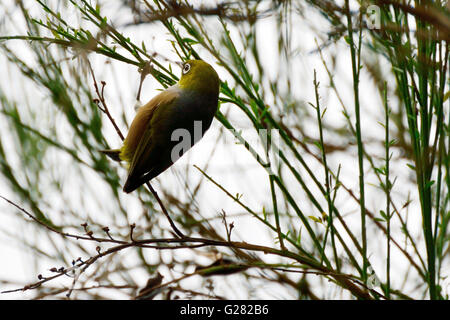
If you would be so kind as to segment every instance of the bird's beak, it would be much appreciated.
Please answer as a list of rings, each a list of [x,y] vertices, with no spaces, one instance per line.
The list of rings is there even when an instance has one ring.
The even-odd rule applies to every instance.
[[[181,61],[176,61],[173,63],[177,64],[181,69],[183,66],[183,62]]]

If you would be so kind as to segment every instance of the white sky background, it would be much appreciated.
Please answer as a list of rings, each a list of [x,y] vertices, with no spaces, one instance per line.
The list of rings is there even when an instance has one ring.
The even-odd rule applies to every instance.
[[[209,162],[207,173],[232,192],[243,194],[243,202],[257,212],[262,212],[262,206],[272,208],[267,176],[242,145],[235,144],[230,132],[225,134],[226,139],[215,145],[222,125],[215,119],[206,136],[171,168],[157,178],[156,190],[160,184],[172,190],[183,190],[182,177],[185,173],[185,166],[195,164],[202,168],[214,149],[214,153]],[[296,27],[292,32],[292,49],[298,52],[298,56],[288,66],[278,60],[276,25],[273,18],[266,18],[258,22],[258,47],[263,54],[262,61],[267,75],[274,77],[287,72],[292,73],[294,79],[292,96],[303,103],[314,102],[313,72],[316,68],[320,87],[322,108],[328,108],[323,121],[336,128],[345,124],[341,106],[328,86],[328,77],[317,52],[311,53],[316,47],[310,26],[313,22],[322,23],[326,22],[316,11],[305,14],[309,21],[298,20],[293,23]],[[104,64],[108,59],[103,56],[91,54],[89,59],[96,73],[97,81],[106,80],[106,100],[113,115],[118,115],[122,109],[127,109],[127,119],[129,124],[134,116],[135,98],[139,83],[137,68],[123,63]],[[88,170],[82,174],[89,182],[81,180],[78,172],[70,168],[70,159],[62,160],[59,174],[67,175],[67,187],[64,191],[64,198],[59,198],[54,194],[48,200],[60,207],[63,212],[66,201],[80,205],[83,215],[100,223],[110,221],[110,216],[101,216],[114,211],[115,204],[107,201],[108,191],[99,195],[107,200],[100,205],[89,200],[96,197],[97,187],[105,184]],[[124,23],[132,21],[131,13],[122,9],[118,10],[118,2],[108,1],[107,5],[102,6],[102,14],[108,16],[110,22],[139,45],[143,40],[148,51],[154,50],[173,60],[177,60],[171,49],[166,30],[157,24],[132,27],[122,27]],[[0,54],[0,89],[8,89],[7,96],[31,109],[55,110],[44,106],[52,102],[41,89],[37,88],[28,80],[24,84],[27,89],[23,93],[23,76]],[[30,264],[30,252],[0,232],[0,279],[16,279],[19,283],[37,281],[36,266]],[[369,141],[384,135],[383,129],[376,121],[384,121],[383,106],[367,73],[362,72],[360,87],[363,138]],[[421,234],[421,218],[416,191],[406,178],[412,171],[406,167],[406,162],[399,159],[398,150],[393,149],[394,157],[392,172],[398,177],[393,193],[400,199],[406,199],[409,192],[413,200],[408,220],[413,237]],[[341,43],[323,51],[326,60],[330,53],[338,53],[335,81],[349,112],[353,115],[353,99],[350,54],[348,48]],[[223,208],[229,215],[243,211],[211,183],[205,183],[197,200],[206,216],[216,216]],[[358,194],[357,152],[355,146],[353,154],[333,153],[328,159],[329,166],[336,172],[339,164],[342,165],[341,181]],[[258,229],[256,220],[250,217],[235,224],[234,237],[257,244],[272,245],[275,234],[268,234],[265,229]],[[385,280],[385,261],[379,257],[385,257],[385,237],[369,223],[369,258],[378,276]],[[33,229],[15,216],[19,213],[0,199],[0,213],[1,229],[15,234],[19,229],[29,241],[41,241],[40,237],[30,238],[26,234]],[[366,206],[374,213],[385,208],[385,200],[382,192],[375,187],[378,183],[373,175],[368,175],[366,187]],[[360,222],[358,206],[342,191],[340,206],[351,229],[358,230]],[[222,111],[237,128],[242,128],[244,137],[251,138],[253,133],[244,114],[224,103]],[[400,285],[406,267],[404,258],[392,246],[392,280],[394,289]],[[231,289],[236,278],[227,276],[225,285],[222,277],[215,277],[216,294],[229,293],[236,298],[247,298],[246,293]],[[141,101],[146,102],[159,92],[160,86],[152,77],[147,77],[141,95]],[[141,212],[134,195],[123,194],[129,214],[129,224],[138,219]],[[0,26],[0,35],[23,34],[23,19],[16,19],[16,26],[9,23]],[[260,290],[255,294],[262,298],[296,298],[295,292]],[[120,141],[111,125],[107,122],[105,117],[103,132],[112,147],[119,146]],[[312,211],[312,206],[300,188],[292,190],[306,212]],[[14,14],[14,0],[1,1],[0,14],[7,7],[13,17],[21,17],[19,10]],[[39,273],[48,274],[47,270],[55,266],[50,259],[42,259],[37,267]],[[305,155],[305,160],[317,169],[318,180],[323,181],[323,168],[311,157]],[[205,265],[213,261],[186,250],[183,254]],[[31,297],[33,293],[20,293],[13,294],[0,294],[0,299],[24,298]],[[383,156],[381,145],[365,144],[370,154]],[[306,124],[305,130],[310,136],[318,137],[317,123]],[[4,183],[0,183],[0,194],[15,201],[14,196]],[[142,270],[135,272],[141,286],[145,284],[148,276]],[[222,80],[229,78],[220,66],[214,65]],[[189,173],[193,181],[198,181],[200,173],[192,168]],[[116,116],[116,120],[123,132],[127,132],[124,121]],[[18,40],[8,44],[10,48],[24,48]],[[125,169],[116,166],[123,182],[126,175]],[[132,258],[124,255],[124,264],[133,266]],[[392,229],[400,242],[398,225],[394,224]],[[286,185],[296,184],[292,177],[286,176]],[[78,14],[67,14],[78,25]],[[25,59],[32,58],[22,49],[19,54]],[[329,298],[333,298],[336,292],[325,290]],[[231,37],[236,36],[236,29],[230,25]],[[49,118],[57,122],[60,115],[54,114]],[[181,70],[175,65],[171,65],[177,75]],[[65,144],[70,145],[71,136],[67,134]],[[384,73],[391,84],[394,78],[387,76],[387,67]],[[190,285],[195,289],[196,279],[192,278]],[[39,246],[51,248],[51,244],[45,243]],[[59,279],[50,285],[57,285],[63,282]],[[424,245],[420,242],[419,249],[424,253]],[[38,4],[29,2],[30,10]],[[12,140],[2,136],[2,143]],[[207,62],[214,63],[211,58],[205,55]],[[396,101],[392,100],[391,108],[396,108]],[[336,138],[324,136],[326,142]],[[14,288],[1,286],[0,291]],[[93,82],[87,73],[85,81]],[[0,127],[6,124],[0,116]],[[148,250],[149,257],[156,252]],[[95,243],[91,254],[95,254]],[[336,143],[344,143],[337,138]],[[396,274],[403,275],[397,279]]]

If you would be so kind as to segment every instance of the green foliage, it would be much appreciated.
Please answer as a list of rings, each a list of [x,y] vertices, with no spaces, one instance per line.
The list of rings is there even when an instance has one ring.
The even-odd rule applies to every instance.
[[[179,240],[165,225],[149,191],[143,188],[134,195],[142,212],[137,219],[121,192],[118,170],[98,151],[115,139],[105,135],[114,119],[128,119],[124,110],[107,109],[103,90],[109,90],[111,80],[101,88],[91,86],[96,74],[89,64],[94,54],[111,63],[131,65],[143,70],[150,63],[150,74],[164,89],[178,81],[176,64],[144,40],[138,44],[106,14],[102,1],[70,0],[66,5],[81,18],[77,26],[62,8],[37,0],[38,7],[45,19],[32,17],[20,1],[18,6],[27,24],[27,35],[0,36],[0,49],[10,63],[41,92],[47,103],[37,104],[36,98],[25,107],[19,107],[13,95],[0,86],[1,119],[8,126],[0,128],[0,167],[2,178],[25,212],[36,218],[35,230],[45,231],[47,239],[62,235],[63,249],[56,245],[50,257],[57,264],[70,265],[75,253],[90,257],[72,262],[86,277],[79,281],[82,292],[89,298],[105,297],[103,291],[89,292],[88,280],[95,277],[111,288],[128,289],[126,296],[135,296],[138,287],[131,270],[116,257],[121,250],[132,248],[136,251],[135,267],[151,275],[165,266],[164,259],[150,260],[147,251],[170,252],[171,260],[169,268],[177,290],[183,292],[179,282],[188,276],[189,259],[177,256],[174,249],[195,251],[198,247],[205,247],[204,254],[225,256],[228,264],[198,269],[190,275],[215,276],[238,276],[241,282],[251,281],[252,276],[266,283],[275,282],[288,292],[310,283],[309,294],[299,294],[301,298],[329,297],[329,281],[342,290],[342,297],[373,299],[446,298],[441,285],[444,270],[448,265],[450,211],[448,73],[449,49],[444,24],[435,23],[430,17],[441,16],[448,20],[449,13],[443,1],[432,3],[415,0],[412,6],[376,0],[382,23],[379,29],[367,29],[364,2],[357,2],[359,11],[350,10],[349,0],[342,9],[330,1],[252,1],[230,2],[216,8],[190,6],[187,1],[144,1],[142,9],[131,1],[123,5],[135,15],[134,25],[156,24],[166,30],[162,36],[170,43],[172,54],[182,61],[201,58],[214,63],[222,78],[219,110],[215,116],[222,128],[239,142],[252,158],[262,181],[267,181],[266,200],[255,209],[250,204],[258,195],[228,188],[205,167],[186,172],[184,194],[176,196],[161,183],[161,193],[170,213],[189,238]],[[292,62],[301,58],[291,47],[292,35],[303,12],[317,12],[328,21],[327,31],[317,30],[317,49],[313,53],[323,64],[323,68],[300,76],[312,84],[301,93],[311,90],[311,102],[302,104],[294,86],[295,70],[289,70]],[[280,66],[275,77],[268,72],[263,50],[258,43],[259,27],[266,17],[274,18],[278,39],[278,60]],[[51,155],[55,152],[67,161],[75,172],[95,178],[82,194],[81,208],[72,205],[68,195],[76,186],[68,185]],[[363,77],[369,77],[380,98],[373,106],[382,118],[383,134],[370,141],[371,128],[365,126],[365,120],[373,116],[364,105]],[[201,188],[220,190],[223,203],[229,198],[238,211],[230,214],[227,209],[211,218],[201,211],[199,194]],[[349,92],[336,82],[336,56],[333,51],[343,45],[351,66]],[[240,236],[233,230],[240,222],[230,222],[232,214],[252,218],[252,226],[243,241],[231,241]],[[229,111],[235,112],[250,125],[255,133],[266,132],[267,136],[251,141]],[[337,126],[331,113],[336,107],[320,97],[333,96],[341,109],[346,126]],[[97,181],[104,181],[109,188],[107,205],[95,192]],[[22,47],[33,56],[28,60],[9,46],[15,40],[23,40]],[[57,290],[45,290],[48,279],[40,279],[36,297],[57,294]],[[422,238],[407,220],[420,211]],[[415,194],[405,199],[397,178],[414,187]],[[394,262],[405,261],[409,266],[399,277],[393,278]],[[381,283],[373,288],[375,259],[381,261],[386,270],[376,270]],[[257,230],[264,230],[273,241],[263,247]],[[416,291],[401,285],[401,276],[421,289]],[[187,182],[192,172],[202,175],[197,185]],[[37,259],[44,255],[38,244],[30,244]],[[96,263],[101,271],[87,274],[86,269]],[[94,241],[109,247],[93,250],[90,246]],[[172,274],[175,265],[185,274],[179,278]],[[253,273],[252,268],[264,269],[271,276]],[[355,160],[353,166],[340,159],[340,155]],[[358,217],[349,210],[349,202],[358,209]],[[100,258],[108,260],[109,268],[102,269]],[[52,197],[60,196],[64,205],[52,202]],[[385,250],[372,253],[380,245],[385,240]],[[78,210],[94,211],[103,215],[84,214]],[[417,198],[417,206],[409,212],[411,201]],[[400,257],[393,260],[392,247]],[[275,265],[266,255],[279,259]],[[118,275],[120,282],[110,278],[110,274]],[[60,212],[70,212],[68,217],[61,218]],[[321,280],[310,277],[308,273],[319,275]],[[328,84],[321,84],[318,79],[328,79]],[[118,121],[120,128],[128,121]],[[64,291],[72,295],[73,287]],[[373,144],[382,152],[373,151]],[[314,130],[305,129],[313,123]]]

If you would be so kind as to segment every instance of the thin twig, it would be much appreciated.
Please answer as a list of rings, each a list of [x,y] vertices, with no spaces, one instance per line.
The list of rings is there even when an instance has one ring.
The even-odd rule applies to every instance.
[[[94,72],[88,59],[86,57],[87,64],[88,66],[94,82],[94,85],[98,100],[96,98],[94,101],[102,112],[105,113],[122,141],[125,139],[124,136],[119,128],[116,123],[114,119],[110,113],[105,100],[104,95],[104,87],[106,86],[106,82],[102,81],[101,80],[102,88],[100,93],[100,91],[95,77]],[[100,105],[99,103],[101,103],[101,107]]]
[[[186,236],[178,229],[173,221],[170,217],[169,212],[168,214],[167,210],[158,195],[158,194],[151,185],[150,182],[146,182],[146,184],[149,189],[153,195],[156,199],[160,206],[163,212],[176,235],[181,238],[186,238]]]

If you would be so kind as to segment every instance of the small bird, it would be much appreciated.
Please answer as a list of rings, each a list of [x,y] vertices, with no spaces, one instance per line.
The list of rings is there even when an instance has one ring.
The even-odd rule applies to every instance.
[[[126,161],[128,165],[128,176],[123,188],[124,192],[129,193],[135,190],[140,186],[157,176],[168,168],[199,140],[201,139],[210,126],[218,107],[218,101],[220,81],[216,71],[207,63],[201,60],[188,60],[182,66],[182,74],[178,83],[168,88],[153,98],[146,104],[139,108],[132,122],[127,135],[120,149],[106,150],[100,150],[115,161]]]

